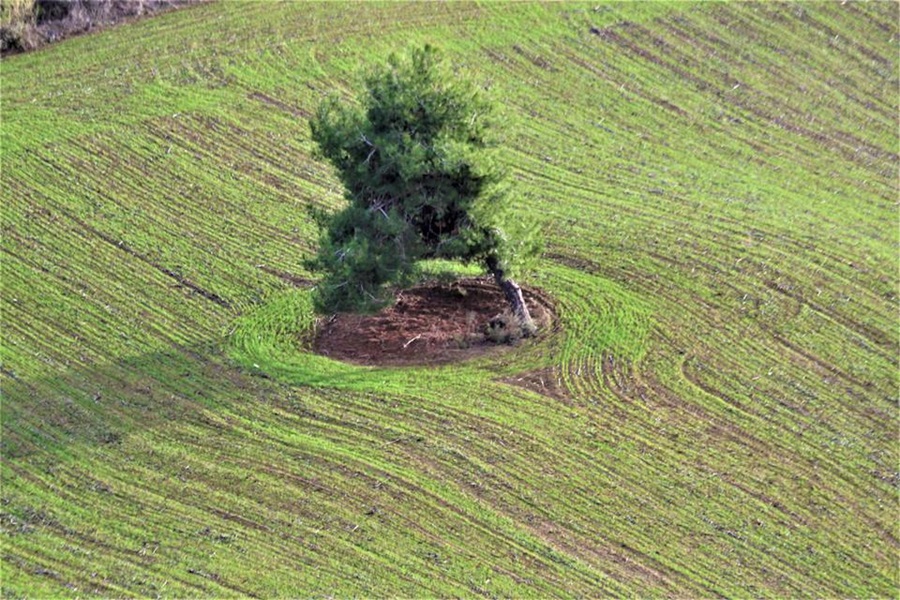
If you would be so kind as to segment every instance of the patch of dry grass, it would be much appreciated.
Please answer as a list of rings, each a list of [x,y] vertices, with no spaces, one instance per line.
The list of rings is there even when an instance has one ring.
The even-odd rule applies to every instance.
[[[0,54],[8,54],[32,50],[47,44],[103,26],[115,24],[127,19],[137,17],[197,1],[196,0],[6,0],[0,7]]]

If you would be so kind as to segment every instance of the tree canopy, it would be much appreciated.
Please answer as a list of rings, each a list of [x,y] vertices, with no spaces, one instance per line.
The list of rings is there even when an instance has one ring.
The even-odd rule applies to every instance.
[[[372,310],[390,302],[392,288],[410,283],[416,276],[419,260],[439,258],[484,264],[489,271],[505,279],[521,260],[537,252],[537,239],[525,218],[510,211],[510,192],[496,156],[495,111],[482,90],[454,71],[434,46],[425,45],[402,56],[393,55],[366,74],[364,90],[357,103],[349,103],[334,96],[322,103],[309,125],[320,154],[334,166],[345,189],[346,208],[328,217],[314,266],[326,274],[317,289],[317,305],[323,311]]]

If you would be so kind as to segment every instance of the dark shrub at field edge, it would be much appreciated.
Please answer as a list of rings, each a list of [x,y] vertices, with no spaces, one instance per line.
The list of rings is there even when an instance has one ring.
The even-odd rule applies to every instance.
[[[9,0],[0,11],[0,55],[7,55],[36,49],[48,43],[52,43],[70,36],[86,32],[100,26],[114,25],[126,19],[133,18],[184,5],[195,3],[202,0]]]

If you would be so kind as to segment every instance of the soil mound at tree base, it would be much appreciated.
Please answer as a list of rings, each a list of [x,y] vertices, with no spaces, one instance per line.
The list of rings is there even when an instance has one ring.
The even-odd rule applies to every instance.
[[[488,278],[469,278],[445,284],[433,283],[418,286],[398,293],[395,304],[374,315],[339,314],[320,320],[313,343],[314,351],[331,358],[357,364],[394,366],[440,364],[473,358],[486,353],[502,351],[510,345],[494,341],[487,333],[489,323],[508,312],[508,306],[501,290]],[[536,323],[542,331],[553,321],[550,302],[538,293],[523,287],[523,295]]]

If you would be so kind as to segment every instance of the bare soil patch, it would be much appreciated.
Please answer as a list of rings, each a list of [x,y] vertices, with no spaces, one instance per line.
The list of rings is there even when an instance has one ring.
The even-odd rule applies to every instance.
[[[571,404],[572,400],[562,380],[562,375],[558,367],[547,367],[542,369],[523,373],[500,380],[506,383],[520,387],[566,403]]]
[[[374,315],[339,314],[321,320],[317,327],[313,343],[313,350],[322,355],[354,364],[397,366],[442,364],[468,359],[491,352],[500,352],[515,344],[497,343],[487,333],[489,323],[504,313],[508,307],[501,291],[490,278],[469,278],[446,284],[430,283],[398,292],[395,304]],[[541,330],[546,331],[554,319],[552,305],[547,297],[536,290],[523,288],[523,295],[535,321]]]

